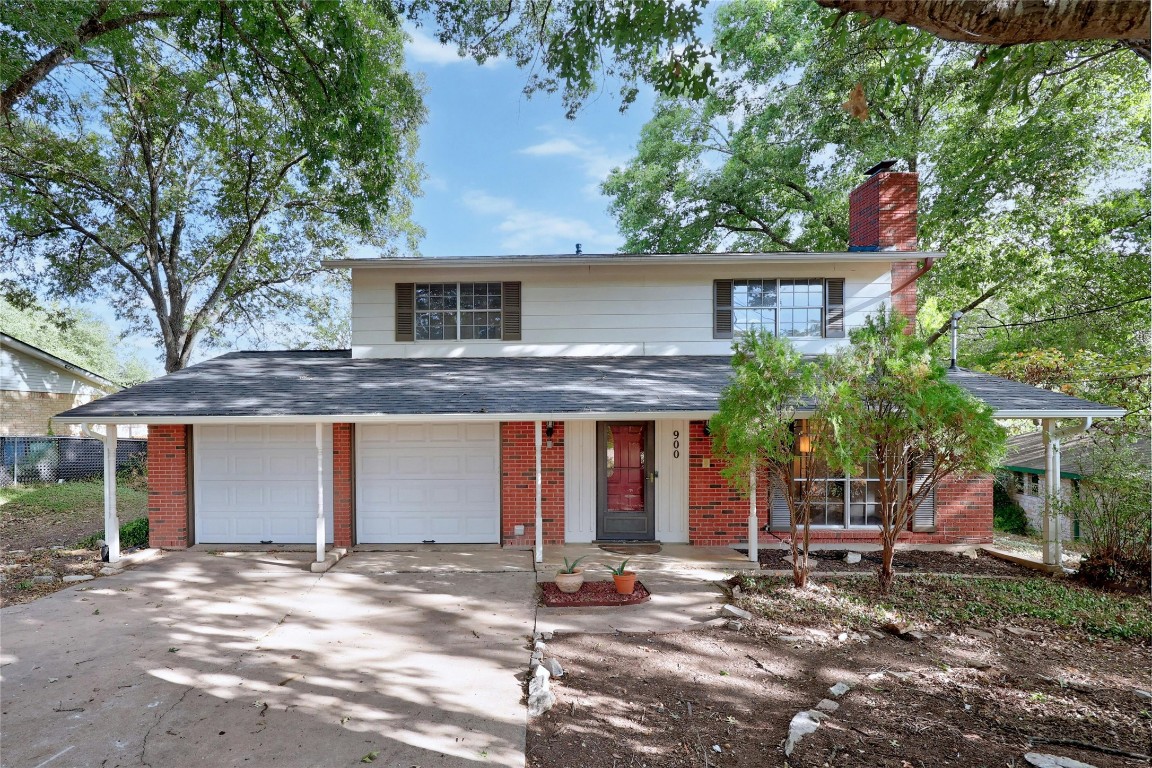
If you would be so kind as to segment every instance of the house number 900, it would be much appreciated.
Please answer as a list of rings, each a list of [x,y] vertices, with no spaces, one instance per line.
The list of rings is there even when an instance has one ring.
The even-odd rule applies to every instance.
[[[673,431],[673,458],[678,459],[680,456],[680,442],[679,440],[680,434],[678,430]]]

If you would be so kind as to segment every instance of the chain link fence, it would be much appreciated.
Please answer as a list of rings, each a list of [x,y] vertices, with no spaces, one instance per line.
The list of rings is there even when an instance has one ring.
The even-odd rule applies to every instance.
[[[54,437],[0,436],[0,488],[19,484],[41,484],[103,477],[103,445],[98,439],[79,437]],[[144,439],[118,439],[117,444],[117,471],[137,470],[143,473],[146,465],[148,440]]]

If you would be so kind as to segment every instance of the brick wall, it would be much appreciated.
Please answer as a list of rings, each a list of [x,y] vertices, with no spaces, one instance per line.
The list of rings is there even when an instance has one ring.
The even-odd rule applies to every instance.
[[[503,546],[535,546],[535,459],[534,422],[503,422],[500,427],[502,512],[501,538]],[[563,544],[565,524],[564,511],[564,423],[555,421],[551,448],[547,448],[548,436],[542,436],[542,504],[543,538],[545,544]],[[515,525],[524,525],[524,534],[516,537],[514,530]]]
[[[704,434],[705,421],[690,422],[689,439],[688,537],[691,544],[705,546],[724,545],[747,540],[747,526],[749,503],[738,491],[731,488],[719,473],[725,464],[713,456],[710,437]],[[703,467],[706,458],[711,466]]]
[[[917,233],[918,178],[916,173],[882,172],[874,175],[850,193],[849,234],[849,249],[888,251],[916,251],[918,247]]]
[[[346,423],[333,424],[333,542],[335,547],[351,547],[354,542],[355,457],[354,452],[355,425]]]
[[[975,475],[964,477],[955,476],[947,478],[938,485],[936,491],[937,531],[935,535],[944,539],[949,543],[991,543],[993,526],[993,477],[989,475]]]
[[[90,394],[57,393],[4,390],[0,392],[0,436],[42,436],[51,434],[78,436],[82,434],[80,425],[52,423],[52,417],[65,411],[91,401],[96,397]]]
[[[190,429],[187,425],[151,425],[148,429],[149,543],[152,547],[180,549],[189,547],[188,434]]]

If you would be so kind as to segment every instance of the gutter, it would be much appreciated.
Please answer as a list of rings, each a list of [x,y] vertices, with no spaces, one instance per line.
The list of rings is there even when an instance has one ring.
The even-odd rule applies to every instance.
[[[923,266],[919,268],[917,272],[912,275],[897,287],[892,288],[890,294],[893,296],[917,281],[931,270],[934,264],[934,256],[925,256]]]

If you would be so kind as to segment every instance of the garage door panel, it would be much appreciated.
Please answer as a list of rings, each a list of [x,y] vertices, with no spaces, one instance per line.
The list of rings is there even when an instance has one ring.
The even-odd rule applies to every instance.
[[[314,543],[317,495],[315,425],[214,425],[209,427],[196,427],[194,435],[196,540],[205,543]],[[324,429],[324,494],[329,542],[332,535],[331,428]]]
[[[417,543],[427,541],[450,543],[494,543],[499,541],[499,469],[498,426],[486,423],[366,425],[357,428],[357,513],[359,540],[363,543]]]

